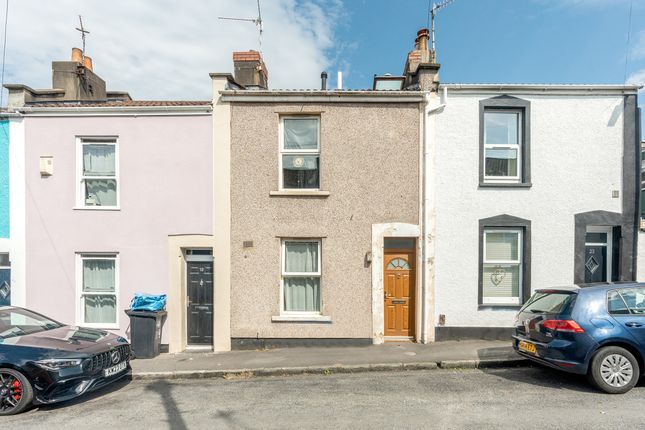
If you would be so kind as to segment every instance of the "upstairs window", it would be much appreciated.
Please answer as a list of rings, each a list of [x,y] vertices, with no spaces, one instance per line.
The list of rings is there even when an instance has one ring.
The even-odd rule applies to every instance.
[[[79,152],[78,169],[80,178],[77,202],[77,207],[92,208],[118,208],[118,161],[117,140],[113,138],[80,138],[79,143]]]
[[[282,190],[304,189],[315,190],[320,190],[320,120],[316,117],[282,117],[281,122],[280,153],[280,185]]]
[[[485,167],[484,178],[485,182],[521,182],[522,133],[521,129],[522,119],[522,111],[516,110],[486,109],[484,113],[484,137]]]

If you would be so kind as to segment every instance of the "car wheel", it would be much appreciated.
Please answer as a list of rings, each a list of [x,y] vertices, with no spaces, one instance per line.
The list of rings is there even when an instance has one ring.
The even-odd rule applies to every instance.
[[[623,348],[615,346],[610,346],[601,349],[596,353],[592,360],[589,374],[590,380],[598,389],[611,394],[620,394],[625,393],[633,388],[638,381],[640,373],[638,362],[634,356],[630,352]]]
[[[7,368],[0,368],[0,416],[5,415],[11,415],[19,413],[23,411],[32,404],[33,396],[33,389],[30,383],[23,374],[15,370]]]

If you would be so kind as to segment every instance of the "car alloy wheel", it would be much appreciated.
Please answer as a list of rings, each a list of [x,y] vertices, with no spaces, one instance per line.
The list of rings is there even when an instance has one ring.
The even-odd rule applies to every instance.
[[[638,362],[632,353],[622,347],[614,346],[608,346],[598,350],[591,361],[588,375],[591,383],[601,390],[611,394],[620,394],[625,393],[635,386],[638,381],[640,373]]]
[[[28,380],[20,373],[12,369],[0,369],[0,415],[9,415],[16,414],[22,411],[31,404],[33,397],[33,390]]]

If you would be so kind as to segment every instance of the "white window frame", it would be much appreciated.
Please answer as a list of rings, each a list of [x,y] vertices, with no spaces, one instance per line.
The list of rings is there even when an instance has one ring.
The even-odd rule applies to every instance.
[[[104,329],[120,329],[120,314],[119,310],[120,268],[119,253],[112,252],[98,253],[92,253],[82,252],[76,254],[76,326]],[[115,260],[115,288],[114,293],[102,292],[83,292],[83,260]],[[84,309],[84,297],[91,295],[113,295],[116,297],[116,307],[115,311],[116,315],[115,323],[86,323]]]
[[[485,108],[484,111],[483,125],[484,129],[484,155],[483,153],[484,161],[484,183],[522,183],[522,151],[524,143],[522,128],[523,118],[524,113],[522,109],[492,108]],[[517,115],[517,138],[518,144],[489,144],[486,140],[486,115],[489,113],[512,113]],[[517,154],[517,175],[513,176],[492,176],[486,175],[486,168],[487,150],[490,149],[515,149]]]
[[[311,316],[313,317],[322,315],[322,307],[323,297],[322,293],[323,289],[322,282],[322,240],[318,238],[298,239],[284,238],[281,242],[281,270],[280,293],[280,314],[288,316]],[[288,311],[285,309],[284,286],[284,281],[285,277],[313,277],[319,279],[319,294],[320,300],[319,307],[319,311],[315,312],[301,311]],[[286,242],[316,242],[318,245],[318,253],[317,272],[286,272]]]
[[[119,140],[117,136],[76,136],[76,173],[77,171],[76,204],[75,209],[92,210],[120,210],[120,185],[119,152]],[[86,144],[100,144],[113,145],[115,148],[115,172],[114,176],[99,176],[85,177],[83,174],[83,146]],[[87,205],[85,199],[85,178],[96,179],[112,180],[116,181],[116,206],[105,206]]]
[[[484,228],[482,240],[483,240],[482,273],[482,280],[485,265],[519,265],[519,276],[518,297],[488,297],[484,295],[484,290],[482,284],[482,305],[488,305],[492,304],[497,305],[519,305],[522,303],[523,287],[523,274],[524,270],[523,257],[523,230],[514,228]],[[490,233],[517,233],[518,256],[516,260],[487,260],[487,235]]]
[[[611,282],[612,278],[613,254],[612,256],[613,240],[613,228],[610,226],[588,226],[586,229],[586,233],[607,233],[607,240],[605,243],[599,242],[588,242],[585,240],[585,246],[605,246],[607,250],[605,263],[606,267],[607,278],[606,282]]]
[[[312,115],[299,115],[295,116],[281,116],[279,124],[279,188],[280,191],[308,192],[321,190],[321,143],[320,124],[321,120],[320,116]],[[283,155],[318,155],[319,159],[318,172],[319,177],[318,180],[318,188],[284,188],[283,165]],[[284,119],[317,119],[317,149],[284,149]]]

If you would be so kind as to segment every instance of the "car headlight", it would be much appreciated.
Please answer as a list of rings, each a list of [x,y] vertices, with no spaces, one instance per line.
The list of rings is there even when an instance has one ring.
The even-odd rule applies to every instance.
[[[55,371],[67,368],[78,366],[82,363],[83,359],[47,359],[45,360],[35,361],[34,363],[40,367],[47,370],[51,370]]]

